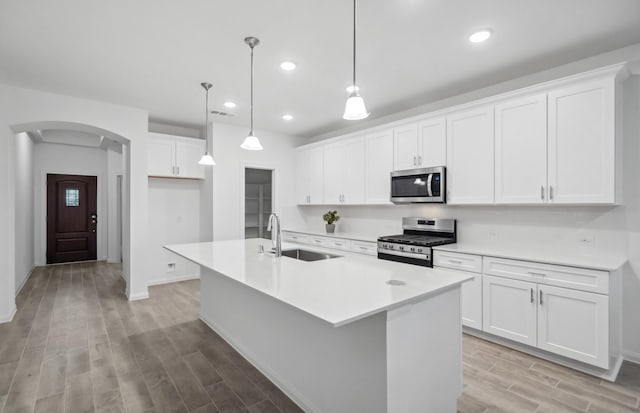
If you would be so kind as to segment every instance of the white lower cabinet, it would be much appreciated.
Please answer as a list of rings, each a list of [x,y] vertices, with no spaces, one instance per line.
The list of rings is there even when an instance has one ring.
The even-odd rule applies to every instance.
[[[609,276],[607,272],[512,260],[483,257],[483,331],[498,336],[604,369],[609,369],[611,352],[610,345],[612,330],[610,315],[618,313],[610,311]],[[587,274],[593,278],[589,283],[584,282]],[[583,284],[584,290],[574,289]],[[598,292],[587,291],[596,287]],[[565,288],[557,284],[569,286]]]
[[[481,330],[483,323],[482,293],[483,289],[482,273],[482,257],[477,255],[456,253],[443,251],[433,251],[434,268],[443,267],[454,271],[473,275],[473,279],[463,283],[461,289],[461,303],[462,325],[476,329]]]
[[[461,300],[462,324],[465,326],[481,330],[483,321],[482,312],[482,291],[483,287],[482,278],[482,274],[475,274],[473,279],[462,284],[461,291]]]
[[[537,287],[535,283],[484,275],[483,284],[483,331],[515,341],[532,346],[537,346],[537,316],[536,301]]]
[[[537,345],[541,349],[603,368],[609,368],[609,297],[605,295],[543,285],[538,285],[538,336]]]

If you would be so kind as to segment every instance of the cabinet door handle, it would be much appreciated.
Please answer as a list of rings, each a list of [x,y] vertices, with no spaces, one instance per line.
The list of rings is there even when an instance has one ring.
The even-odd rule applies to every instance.
[[[345,200],[345,196],[343,193],[342,198],[342,202],[347,202]]]
[[[462,263],[462,261],[458,260],[449,259],[449,262],[453,264],[456,264],[461,265]]]
[[[413,165],[416,166],[417,166],[417,158],[415,155],[413,158]]]
[[[179,166],[176,167],[177,171],[177,175],[180,175],[180,170]]]
[[[542,307],[543,304],[543,292],[541,289],[539,292],[539,302]]]
[[[421,155],[418,155],[418,165],[422,165],[422,160]]]
[[[534,290],[532,287],[530,290],[530,302],[533,303],[534,303]]]
[[[549,196],[550,200],[553,200],[554,199],[554,195],[553,186],[550,186],[549,189]]]
[[[545,190],[544,186],[541,186],[541,200],[544,200],[545,198]]]

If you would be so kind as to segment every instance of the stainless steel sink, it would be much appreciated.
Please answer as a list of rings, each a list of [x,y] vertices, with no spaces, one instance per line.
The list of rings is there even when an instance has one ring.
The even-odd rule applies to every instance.
[[[325,253],[313,251],[302,249],[291,249],[289,250],[283,250],[282,255],[287,257],[296,259],[304,261],[314,261],[323,260],[342,257],[342,256]]]

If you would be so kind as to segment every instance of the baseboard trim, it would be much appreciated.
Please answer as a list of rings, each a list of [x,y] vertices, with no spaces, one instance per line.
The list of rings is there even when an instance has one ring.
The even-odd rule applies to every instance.
[[[623,353],[624,360],[635,364],[640,364],[640,353],[632,351],[626,350]]]
[[[140,300],[147,299],[149,298],[149,294],[148,291],[143,293],[132,294],[128,291],[126,291],[126,296],[127,294],[128,301],[136,301]]]
[[[200,279],[200,275],[199,274],[197,275],[189,275],[171,278],[169,279],[162,279],[152,280],[148,282],[148,286],[152,286],[172,283],[191,280]]]
[[[615,382],[623,361],[622,355],[611,358],[610,368],[608,370],[593,366],[545,351],[493,335],[489,333],[466,327],[463,327],[463,332],[470,335],[507,347],[512,348],[545,360],[597,377],[611,382]]]
[[[13,319],[17,311],[15,304],[14,304],[9,314],[4,315],[0,315],[0,324],[7,323],[11,322]]]
[[[33,272],[36,267],[32,267],[32,268],[24,279],[18,287],[15,294],[16,296],[17,297],[31,276]]]

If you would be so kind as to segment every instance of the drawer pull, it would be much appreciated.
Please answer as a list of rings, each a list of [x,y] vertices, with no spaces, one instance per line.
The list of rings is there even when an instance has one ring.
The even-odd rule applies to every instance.
[[[449,259],[449,262],[453,264],[463,265],[462,264],[464,263],[460,260],[457,260]]]
[[[317,240],[313,240],[317,243],[321,243],[323,241],[321,240],[315,239]]]
[[[345,244],[335,242],[334,245],[337,246],[342,246]]]
[[[528,273],[531,275],[535,276],[546,277],[547,275],[548,274],[537,272],[529,271]]]
[[[363,250],[368,250],[368,248],[363,246],[358,247]]]

